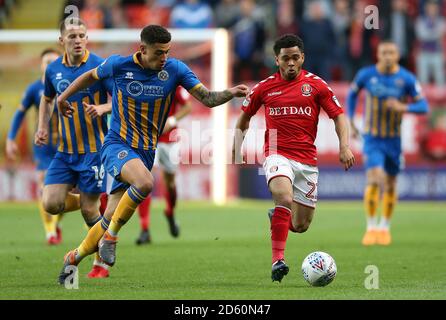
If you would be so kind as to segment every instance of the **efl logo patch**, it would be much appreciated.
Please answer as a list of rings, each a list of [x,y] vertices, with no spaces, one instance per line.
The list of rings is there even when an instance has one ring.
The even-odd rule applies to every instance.
[[[278,171],[278,166],[274,166],[270,168],[270,173],[273,173]]]
[[[167,71],[163,70],[159,72],[158,75],[158,79],[162,81],[167,81],[169,79],[169,75]]]
[[[303,84],[301,88],[302,94],[303,96],[307,97],[311,96],[312,89],[311,85],[307,84]]]
[[[123,159],[126,157],[127,157],[128,153],[129,152],[125,150],[118,153],[118,159],[122,160]]]
[[[242,104],[245,108],[246,107],[249,105],[250,101],[250,100],[251,99],[248,98],[244,99],[244,100]]]
[[[339,108],[341,108],[341,106],[336,96],[333,96],[332,99]]]

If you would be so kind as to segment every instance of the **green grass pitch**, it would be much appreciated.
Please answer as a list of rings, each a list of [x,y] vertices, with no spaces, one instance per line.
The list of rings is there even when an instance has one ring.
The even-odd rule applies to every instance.
[[[281,283],[273,283],[270,278],[270,250],[268,210],[272,203],[268,201],[240,201],[224,207],[218,207],[202,202],[179,202],[178,214],[182,232],[179,239],[174,239],[169,235],[166,221],[162,214],[162,202],[155,201],[152,210],[152,244],[138,248],[134,243],[139,231],[137,214],[122,230],[117,249],[117,262],[108,279],[88,279],[85,274],[90,270],[92,259],[88,258],[80,265],[79,290],[69,290],[55,284],[65,252],[77,246],[86,232],[79,212],[67,214],[62,222],[64,242],[56,247],[48,247],[44,241],[43,231],[36,204],[0,203],[0,299],[230,299],[446,299],[446,281],[445,228],[446,224],[445,203],[429,203],[403,202],[398,204],[393,221],[393,244],[389,247],[362,247],[360,242],[364,229],[362,202],[334,202],[320,201],[312,225],[305,234],[289,234],[286,256],[291,271]],[[326,251],[335,258],[339,270],[333,284],[323,288],[309,287],[303,279],[300,269],[303,258],[312,251]],[[364,285],[367,275],[364,269],[369,265],[376,265],[379,271],[379,289],[367,290]]]

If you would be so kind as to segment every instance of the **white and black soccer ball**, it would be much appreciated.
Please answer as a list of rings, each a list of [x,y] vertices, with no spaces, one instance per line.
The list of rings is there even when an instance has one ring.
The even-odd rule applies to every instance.
[[[302,271],[304,279],[308,282],[311,286],[322,287],[327,285],[333,281],[337,273],[337,267],[334,259],[330,255],[324,252],[318,251],[309,254],[304,260],[302,264]]]

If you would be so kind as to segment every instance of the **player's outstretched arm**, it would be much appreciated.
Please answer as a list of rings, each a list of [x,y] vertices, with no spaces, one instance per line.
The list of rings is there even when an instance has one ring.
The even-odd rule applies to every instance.
[[[232,163],[237,164],[243,164],[242,146],[245,136],[248,130],[251,117],[250,115],[243,111],[242,110],[236,124],[233,142],[232,151]]]
[[[193,96],[198,100],[205,105],[210,108],[223,104],[227,102],[235,97],[245,97],[249,92],[249,88],[245,85],[238,85],[234,87],[227,89],[223,91],[210,91],[204,86],[202,85],[195,89],[196,90],[191,90],[190,93]]]
[[[37,131],[35,135],[35,144],[39,146],[48,143],[48,131],[49,121],[51,117],[53,111],[52,104],[54,99],[50,99],[44,96],[42,96],[40,101],[39,108],[38,126]]]
[[[346,171],[353,166],[355,160],[354,156],[349,147],[348,141],[349,139],[347,120],[344,114],[340,114],[335,118],[333,119],[335,124],[335,128],[339,141],[339,149],[340,147],[339,156],[340,162],[343,164]]]
[[[63,115],[67,117],[71,117],[74,109],[69,103],[67,99],[77,92],[81,90],[89,87],[93,85],[98,80],[94,74],[96,69],[93,69],[84,73],[73,82],[68,87],[57,99],[57,105],[60,111]]]

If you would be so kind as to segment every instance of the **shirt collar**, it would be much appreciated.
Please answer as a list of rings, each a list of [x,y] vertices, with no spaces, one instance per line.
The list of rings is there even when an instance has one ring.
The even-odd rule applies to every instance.
[[[87,49],[81,61],[81,65],[83,63],[86,63],[89,57],[90,53]],[[66,52],[65,52],[62,59],[62,64],[67,65],[68,65],[68,60]]]
[[[138,51],[137,52],[133,54],[133,59],[134,63],[138,65],[139,66],[144,69],[143,65],[140,63],[140,59],[139,59],[141,55],[141,53],[142,52]]]

